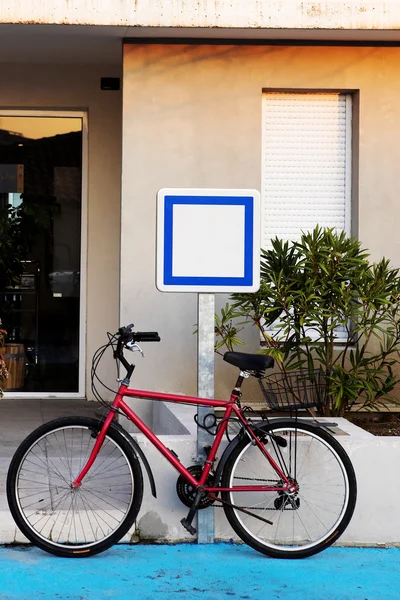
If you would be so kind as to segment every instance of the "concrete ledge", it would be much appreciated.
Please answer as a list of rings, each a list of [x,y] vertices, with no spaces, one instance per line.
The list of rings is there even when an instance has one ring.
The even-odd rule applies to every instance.
[[[398,499],[400,495],[400,480],[397,474],[397,467],[400,463],[400,437],[376,437],[343,419],[327,419],[338,423],[337,438],[346,450],[354,466],[358,482],[358,497],[356,509],[351,523],[339,541],[339,545],[354,546],[400,546],[400,514],[398,508]],[[142,540],[160,542],[193,541],[193,537],[181,526],[180,521],[187,513],[187,509],[178,499],[176,493],[176,482],[179,475],[142,434],[133,435],[147,456],[154,473],[157,489],[157,499],[152,496],[145,471],[144,470],[145,490],[143,503],[136,525],[122,541],[132,543]],[[3,476],[3,483],[0,495],[0,544],[27,542],[17,529],[8,510],[4,487],[4,481],[11,455],[10,451],[0,461],[0,470]],[[160,439],[177,453],[182,463],[187,466],[195,463],[197,453],[195,431],[184,435],[159,435]],[[226,520],[222,508],[215,508],[215,525],[216,539],[226,540],[237,539]],[[188,423],[190,415],[186,414],[186,418]]]
[[[351,523],[340,539],[339,545],[354,546],[400,546],[400,514],[398,510],[398,498],[400,494],[400,481],[392,467],[400,464],[400,437],[376,437],[343,418],[325,420],[339,424],[336,432],[337,438],[349,455],[355,469],[358,483],[358,496],[356,508]],[[182,505],[176,495],[175,487],[178,474],[142,435],[136,437],[146,454],[152,467],[156,480],[158,499],[152,498],[147,484],[143,505],[137,522],[137,531],[139,539],[158,541],[184,541],[193,538],[180,526],[180,519],[187,514],[187,508]],[[184,465],[194,464],[196,454],[196,441],[194,437],[160,436],[165,444],[176,452]],[[215,508],[215,537],[222,540],[237,539],[229,525],[221,508]]]
[[[210,2],[206,0],[199,0],[195,3],[176,0],[150,2],[146,0],[121,0],[117,3],[110,3],[106,0],[93,0],[89,3],[83,3],[78,0],[63,0],[51,5],[44,0],[28,0],[11,3],[7,0],[0,0],[0,21],[4,23],[31,24],[99,25],[141,28],[145,27],[184,28],[245,28],[251,30],[264,29],[266,35],[272,30],[278,29],[285,30],[292,29],[313,31],[322,29],[331,30],[398,30],[400,11],[397,0],[388,0],[384,3],[365,0],[361,3],[354,0],[347,2],[324,0],[317,3],[311,0],[271,0],[264,6],[257,0],[238,0],[234,3],[230,2]],[[133,30],[132,35],[138,34]]]

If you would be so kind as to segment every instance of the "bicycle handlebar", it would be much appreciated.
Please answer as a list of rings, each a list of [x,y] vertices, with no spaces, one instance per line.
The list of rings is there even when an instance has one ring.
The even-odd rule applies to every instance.
[[[123,347],[126,347],[131,350],[127,344],[133,342],[134,344],[138,342],[159,342],[161,338],[157,332],[136,332],[132,331],[133,323],[127,326],[119,328],[116,337],[118,338],[116,350],[114,350],[114,358],[120,361],[127,371],[126,377],[129,379],[134,369],[134,365],[129,364],[123,354]]]
[[[118,329],[117,335],[122,343],[125,344],[129,342],[158,342],[162,340],[157,332],[136,332],[132,331],[133,324],[127,325],[129,326],[122,327]]]
[[[160,336],[159,336],[158,332],[135,332],[133,335],[133,341],[142,342],[160,342],[161,340]]]

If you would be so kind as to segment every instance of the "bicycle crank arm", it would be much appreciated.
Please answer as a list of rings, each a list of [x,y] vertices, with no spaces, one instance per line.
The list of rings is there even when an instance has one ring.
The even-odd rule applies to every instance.
[[[209,494],[210,499],[217,501],[230,506],[235,509],[239,511],[247,514],[253,517],[270,525],[273,525],[273,522],[260,516],[253,513],[241,507],[239,507],[227,501],[212,494]]]

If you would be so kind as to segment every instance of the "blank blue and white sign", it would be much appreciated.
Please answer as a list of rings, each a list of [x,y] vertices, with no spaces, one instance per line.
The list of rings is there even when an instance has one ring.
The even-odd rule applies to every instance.
[[[223,292],[257,291],[260,283],[260,196],[257,190],[229,189],[162,189],[157,194],[157,287],[160,291]]]

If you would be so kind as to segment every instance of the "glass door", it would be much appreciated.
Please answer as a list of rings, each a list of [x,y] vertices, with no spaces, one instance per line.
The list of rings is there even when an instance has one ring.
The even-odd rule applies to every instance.
[[[2,349],[10,374],[4,390],[14,394],[25,393],[31,395],[83,395],[83,373],[82,296],[81,289],[82,267],[82,180],[84,115],[75,114],[58,116],[37,113],[33,116],[0,113],[0,318],[7,333],[6,346]]]

